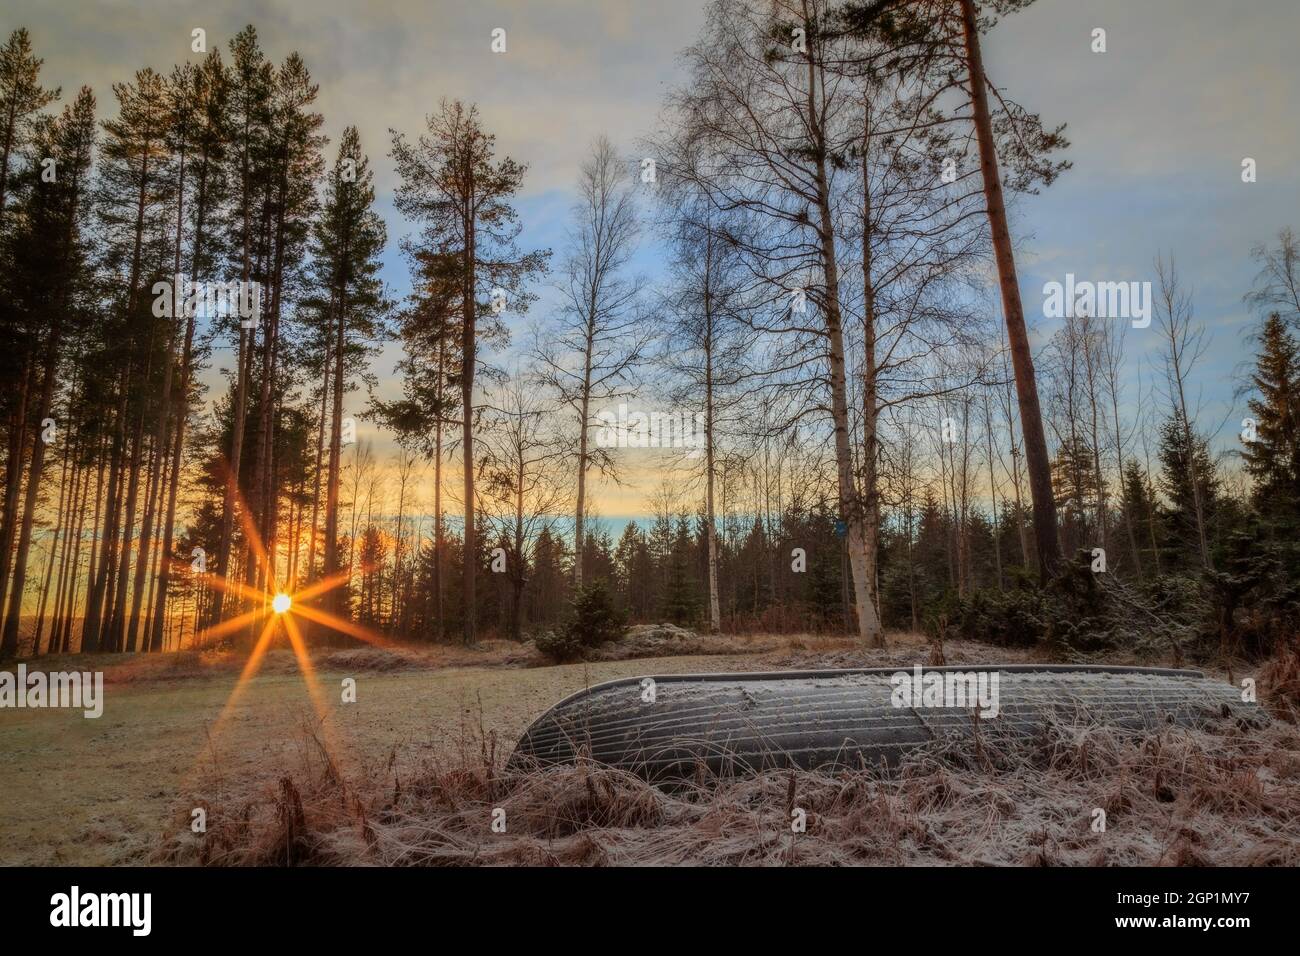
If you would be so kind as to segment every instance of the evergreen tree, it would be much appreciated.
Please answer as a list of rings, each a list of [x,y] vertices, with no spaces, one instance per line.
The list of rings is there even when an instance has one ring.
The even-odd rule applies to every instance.
[[[127,590],[146,449],[146,421],[157,412],[165,337],[163,321],[155,317],[149,292],[154,280],[164,279],[171,270],[171,236],[169,212],[175,180],[168,142],[173,115],[165,78],[151,69],[138,70],[132,82],[113,84],[120,111],[116,118],[105,122],[96,203],[105,237],[102,267],[112,278],[114,321],[100,359],[117,371],[113,441],[99,566],[88,604],[86,632],[90,649],[125,650]]]
[[[345,372],[351,344],[377,339],[385,306],[379,277],[380,255],[387,238],[383,222],[374,209],[375,193],[368,159],[362,154],[356,127],[346,128],[327,187],[323,211],[314,234],[314,276],[320,288],[328,291],[328,307],[323,314],[333,338],[330,348],[333,359],[332,404],[324,535],[324,576],[328,579],[339,574],[333,543],[337,540],[343,419],[343,396],[348,386]]]
[[[442,570],[444,549],[443,467],[449,445],[448,430],[458,423],[460,351],[458,347],[461,295],[455,276],[456,261],[453,256],[420,249],[407,242],[403,246],[410,260],[414,290],[396,319],[404,355],[395,368],[403,383],[403,397],[388,402],[372,397],[367,413],[394,433],[399,444],[416,451],[434,464],[434,530],[428,593],[432,601],[430,631],[436,641],[445,637]],[[322,397],[328,391],[327,382],[322,391]]]
[[[12,264],[7,294],[11,317],[30,331],[40,385],[31,422],[33,429],[25,498],[9,586],[0,657],[16,654],[30,547],[48,444],[45,432],[55,401],[64,341],[89,319],[90,283],[87,266],[87,195],[95,134],[95,99],[89,88],[82,88],[75,101],[64,109],[58,120],[37,132],[27,173],[34,181],[23,191],[24,203],[16,213],[17,224],[5,259]],[[43,156],[55,160],[52,182],[41,176]]]
[[[1162,467],[1161,488],[1169,503],[1164,513],[1171,540],[1178,546],[1173,556],[1175,564],[1187,566],[1186,557],[1199,554],[1199,537],[1195,504],[1198,490],[1207,529],[1213,526],[1218,504],[1218,480],[1206,442],[1185,426],[1179,413],[1176,412],[1161,425],[1159,455]],[[1191,433],[1190,447],[1185,436]],[[1193,481],[1200,483],[1194,488]]]
[[[1123,505],[1133,525],[1134,534],[1139,550],[1149,552],[1158,574],[1161,567],[1159,545],[1160,530],[1156,518],[1158,511],[1158,498],[1150,480],[1135,459],[1130,459],[1125,462],[1121,489]]]
[[[1067,553],[1088,544],[1088,536],[1091,530],[1089,516],[1096,513],[1094,505],[1103,487],[1103,481],[1096,471],[1094,451],[1080,435],[1061,443],[1052,462],[1052,475],[1056,507],[1066,540]]]
[[[567,603],[571,575],[567,565],[568,559],[567,549],[562,539],[554,534],[549,527],[543,527],[533,548],[532,572],[525,586],[525,599],[528,610],[527,617],[530,624],[537,625],[550,624],[559,620]]]
[[[427,131],[413,143],[393,130],[393,155],[401,181],[396,200],[399,211],[425,224],[419,248],[430,254],[447,253],[455,265],[455,276],[461,295],[461,450],[464,478],[465,546],[475,552],[475,521],[474,383],[481,339],[503,340],[507,333],[499,315],[509,305],[522,312],[532,297],[523,289],[527,279],[543,270],[550,252],[520,253],[514,245],[521,226],[510,200],[521,189],[526,167],[509,158],[495,162],[495,137],[483,130],[476,107],[443,100],[439,112],[427,118]],[[463,620],[464,643],[472,644],[475,638],[476,574],[472,563],[465,566],[462,584],[462,605],[470,610]],[[482,299],[492,302],[489,308],[480,309]]]
[[[622,635],[624,628],[623,618],[613,604],[604,581],[596,580],[577,590],[572,603],[572,616],[566,629],[569,640],[581,647],[595,647],[607,642],[616,640]]]
[[[274,72],[259,44],[256,30],[250,24],[230,41],[231,64],[228,76],[230,145],[226,152],[234,194],[235,209],[227,224],[229,247],[240,283],[253,282],[259,221],[258,204],[265,205],[265,168],[260,161],[265,155],[271,117],[270,101]],[[232,579],[231,554],[239,485],[244,463],[244,440],[253,353],[250,342],[255,333],[254,322],[227,315],[223,324],[237,336],[233,390],[234,420],[224,461],[222,517],[214,573]],[[224,615],[224,590],[215,591],[209,614],[209,622],[219,621]]]
[[[224,203],[228,197],[224,158],[229,132],[227,115],[228,78],[218,50],[213,50],[198,67],[173,75],[173,150],[178,153],[176,272],[182,273],[184,234],[183,223],[188,218],[189,250],[188,273],[190,281],[203,284],[215,280],[224,249],[222,234]],[[187,422],[193,401],[192,379],[197,356],[195,338],[198,308],[186,310],[183,338],[179,346],[179,380],[175,396],[164,393],[164,401],[175,408],[170,444],[170,476],[162,525],[161,559],[152,626],[148,642],[149,650],[161,651],[164,639],[163,628],[174,559],[173,544]],[[220,539],[209,542],[210,553],[216,554]]]
[[[630,521],[625,527],[614,552],[615,589],[621,607],[633,620],[646,621],[657,604],[650,588],[655,576],[654,565],[646,537],[635,521]]]
[[[41,111],[60,96],[60,89],[44,89],[39,82],[39,72],[44,60],[34,57],[28,31],[24,27],[13,31],[5,45],[0,48],[0,223],[4,218],[9,194],[11,159],[22,151],[39,122]]]
[[[1254,499],[1262,516],[1271,521],[1283,520],[1293,522],[1300,507],[1300,354],[1279,313],[1273,312],[1266,320],[1260,336],[1260,349],[1252,382],[1259,395],[1247,402],[1255,422],[1253,439],[1245,442],[1242,453],[1247,470],[1255,481]]]
[[[312,222],[317,212],[316,186],[325,164],[320,154],[326,139],[319,133],[324,117],[312,109],[319,91],[300,55],[292,52],[275,72],[269,103],[269,130],[261,144],[265,153],[258,166],[266,202],[262,205],[255,275],[262,287],[261,350],[253,449],[253,466],[248,483],[247,501],[267,555],[266,567],[253,559],[249,542],[245,540],[246,582],[265,589],[276,575],[278,502],[273,475],[279,413],[290,387],[292,353],[285,347],[282,326],[303,262]],[[364,159],[345,131],[341,150],[347,150],[352,163]],[[355,176],[361,171],[353,165],[344,174]]]
[[[684,515],[678,517],[666,560],[666,577],[661,609],[664,618],[676,624],[693,624],[699,613],[700,605],[697,564],[697,548],[690,532],[688,521]]]

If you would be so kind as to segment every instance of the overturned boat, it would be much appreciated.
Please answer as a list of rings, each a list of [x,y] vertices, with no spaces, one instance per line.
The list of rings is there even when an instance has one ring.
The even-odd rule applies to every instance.
[[[1031,739],[1051,723],[1084,724],[1141,732],[1172,724],[1195,729],[1229,717],[1257,726],[1268,719],[1257,704],[1243,702],[1240,689],[1192,670],[1108,666],[1006,665],[785,671],[757,673],[668,675],[622,679],[596,685],[565,698],[532,723],[518,744],[507,767],[517,770],[574,762],[581,758],[631,772],[655,782],[688,779],[705,771],[721,776],[784,768],[837,769],[897,764],[907,752],[933,742],[980,733],[1000,738]]]

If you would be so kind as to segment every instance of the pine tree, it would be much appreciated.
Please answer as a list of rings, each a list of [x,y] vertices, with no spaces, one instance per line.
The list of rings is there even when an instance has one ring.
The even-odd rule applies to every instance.
[[[623,618],[613,603],[603,580],[594,580],[575,592],[572,607],[572,616],[567,626],[567,635],[572,643],[580,647],[595,647],[601,644],[616,640],[622,635],[624,628]]]
[[[1088,536],[1094,529],[1088,520],[1096,512],[1092,504],[1097,501],[1105,481],[1097,475],[1094,451],[1082,436],[1075,436],[1062,442],[1052,462],[1052,473],[1056,508],[1063,527],[1062,532],[1072,549],[1089,545]]]
[[[549,252],[520,253],[513,244],[521,228],[510,200],[521,189],[526,167],[509,158],[495,162],[495,138],[482,128],[476,107],[443,100],[439,112],[427,117],[427,130],[413,143],[393,130],[393,155],[401,181],[396,200],[398,210],[426,225],[419,249],[431,254],[447,253],[456,265],[455,275],[461,295],[460,318],[461,453],[464,473],[465,550],[476,553],[474,418],[474,382],[479,362],[480,341],[504,340],[507,334],[499,315],[507,306],[523,312],[532,297],[523,290],[527,280],[544,269]],[[465,562],[462,581],[463,639],[467,645],[475,640],[476,569],[473,562]],[[490,309],[480,309],[480,300],[490,300]]]
[[[265,156],[271,113],[270,101],[274,70],[259,45],[256,31],[250,24],[230,41],[231,63],[228,77],[230,142],[227,154],[236,207],[228,224],[229,242],[241,283],[250,283],[254,276],[254,260],[259,221],[258,205],[265,202],[264,165],[258,161]],[[249,384],[253,351],[249,344],[256,330],[237,316],[226,321],[237,323],[238,346],[235,358],[233,397],[234,421],[224,462],[222,518],[215,567],[208,570],[232,579],[231,554],[240,475],[242,471]],[[209,624],[224,617],[225,593],[218,587],[210,607]]]
[[[267,198],[258,249],[258,274],[265,303],[253,450],[253,468],[250,476],[248,501],[267,554],[266,567],[250,560],[246,565],[245,582],[252,585],[260,574],[260,585],[264,590],[276,575],[278,498],[274,477],[278,409],[282,408],[291,378],[289,363],[293,355],[283,342],[282,319],[297,281],[316,208],[316,184],[325,166],[320,154],[326,139],[318,133],[323,123],[322,115],[312,110],[318,90],[300,55],[292,52],[275,72],[269,104],[269,133],[263,143],[266,154],[259,165]],[[246,541],[245,554],[251,556]]]
[[[0,512],[0,609],[5,604],[18,522],[23,463],[26,459],[31,420],[31,396],[41,361],[32,328],[16,312],[12,292],[4,281],[16,267],[12,260],[16,231],[8,214],[17,171],[20,187],[38,183],[47,155],[26,156],[28,169],[14,171],[14,160],[25,154],[34,134],[49,118],[41,111],[58,97],[60,91],[41,88],[38,73],[43,61],[33,56],[28,32],[21,28],[13,32],[4,47],[0,47],[0,291],[0,379],[12,385],[0,392],[0,405],[7,431],[3,508]]]
[[[377,338],[386,306],[378,276],[381,252],[386,241],[386,229],[374,208],[375,192],[368,159],[362,153],[356,127],[346,128],[327,187],[324,209],[314,234],[314,273],[320,288],[328,290],[329,302],[325,316],[332,333],[333,380],[331,386],[333,405],[330,434],[324,541],[324,574],[327,579],[340,573],[336,558],[343,417],[343,396],[348,386],[346,374],[350,352],[356,343]]]
[[[99,171],[97,205],[105,234],[103,266],[115,279],[114,325],[102,359],[118,370],[110,468],[98,572],[87,604],[86,649],[125,650],[125,623],[130,560],[146,447],[146,423],[161,390],[155,380],[161,369],[162,323],[153,313],[149,290],[154,279],[164,279],[170,270],[172,245],[169,211],[174,178],[168,140],[173,117],[164,77],[149,68],[137,72],[132,82],[115,84],[113,90],[119,105],[119,116],[103,123],[105,134]]]
[[[0,645],[0,658],[16,654],[29,554],[48,444],[45,429],[51,414],[56,396],[64,342],[75,325],[88,321],[89,289],[86,227],[91,160],[95,139],[95,99],[89,88],[82,88],[74,102],[65,108],[56,122],[38,132],[32,145],[33,156],[27,172],[34,181],[24,190],[24,203],[15,216],[17,222],[7,260],[12,264],[8,299],[15,318],[34,332],[33,345],[40,372],[40,387],[31,421],[34,426],[24,503]],[[52,182],[41,176],[43,156],[55,160]]]
[[[1300,506],[1300,354],[1279,313],[1273,312],[1266,320],[1260,336],[1260,351],[1252,381],[1259,394],[1247,403],[1255,420],[1253,438],[1245,442],[1242,453],[1247,470],[1255,481],[1254,500],[1261,514],[1272,521],[1282,517],[1294,519]]]
[[[445,524],[443,502],[443,467],[448,445],[447,429],[458,423],[460,355],[456,340],[460,326],[461,294],[455,277],[457,261],[454,256],[406,246],[412,266],[413,294],[396,318],[404,355],[395,368],[403,383],[403,397],[389,402],[372,397],[368,413],[395,434],[398,443],[417,452],[434,464],[434,530],[428,593],[433,602],[430,632],[436,641],[445,637],[443,571],[445,548]]]
[[[564,541],[547,527],[543,527],[534,546],[532,556],[532,571],[525,587],[525,596],[530,624],[551,624],[558,621],[568,600],[570,583],[570,575],[567,567],[568,555]]]
[[[191,282],[204,283],[215,280],[223,251],[221,219],[229,188],[224,159],[229,134],[227,111],[229,80],[218,49],[211,51],[200,66],[173,76],[173,148],[178,154],[176,262],[181,264],[185,234],[184,220],[187,216],[190,226],[188,275]],[[176,511],[181,479],[186,427],[191,405],[191,383],[194,369],[197,310],[189,310],[185,317],[185,329],[179,349],[179,383],[174,397],[164,392],[165,401],[175,408],[170,444],[171,461],[166,504],[162,522],[161,559],[148,649],[155,652],[163,649],[166,604],[171,588]],[[220,541],[208,544],[215,555]],[[188,152],[190,172],[185,171]]]
[[[39,85],[39,73],[44,60],[33,56],[29,33],[24,27],[13,31],[5,45],[0,48],[0,222],[4,219],[9,193],[11,158],[23,150],[38,121],[40,112],[60,96],[60,89],[47,90]]]

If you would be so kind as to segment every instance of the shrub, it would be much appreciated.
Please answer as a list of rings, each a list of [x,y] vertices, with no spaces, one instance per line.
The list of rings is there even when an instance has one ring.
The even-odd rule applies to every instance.
[[[539,652],[557,662],[565,662],[575,660],[581,656],[582,646],[577,640],[571,637],[567,629],[556,631],[549,630],[538,633],[533,640]]]
[[[598,580],[580,589],[573,599],[573,615],[566,627],[568,635],[582,647],[594,647],[610,641],[618,640],[625,632],[625,623],[621,614],[615,607],[603,581]]]
[[[537,635],[535,642],[539,651],[556,661],[568,661],[580,658],[585,650],[621,638],[625,631],[625,623],[621,614],[614,606],[604,582],[596,581],[579,589],[572,601],[572,616],[562,629]]]
[[[955,623],[958,631],[963,638],[1000,646],[1032,646],[1046,639],[1050,633],[1053,610],[1041,592],[1016,589],[1004,592],[985,590],[977,591],[967,598],[959,600],[956,608]]]

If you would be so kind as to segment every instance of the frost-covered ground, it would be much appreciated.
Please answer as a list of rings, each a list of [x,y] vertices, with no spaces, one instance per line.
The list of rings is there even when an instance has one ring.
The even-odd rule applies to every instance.
[[[1300,863],[1300,732],[1283,721],[1250,733],[1229,724],[1208,733],[1171,730],[1139,740],[1081,727],[1059,727],[1031,748],[1002,748],[992,738],[918,755],[898,774],[777,774],[665,793],[616,772],[583,766],[512,777],[502,769],[515,741],[531,720],[560,698],[594,682],[643,674],[774,669],[780,667],[908,665],[930,661],[935,651],[920,638],[902,635],[883,651],[864,650],[843,639],[771,637],[698,638],[675,656],[546,666],[528,649],[509,644],[430,652],[332,651],[315,657],[322,721],[288,652],[277,652],[219,721],[238,676],[238,659],[172,655],[108,664],[106,714],[96,721],[68,711],[0,711],[0,863],[513,863],[1166,863]],[[1024,661],[1025,653],[951,641],[942,652],[947,663]],[[790,823],[793,809],[803,809],[807,830],[793,834]],[[204,836],[190,830],[196,807],[207,817]],[[356,703],[341,703],[347,678],[356,681]],[[505,833],[492,831],[493,810],[504,810]],[[1093,829],[1098,807],[1106,812],[1105,832]],[[106,666],[69,659],[66,666]]]

